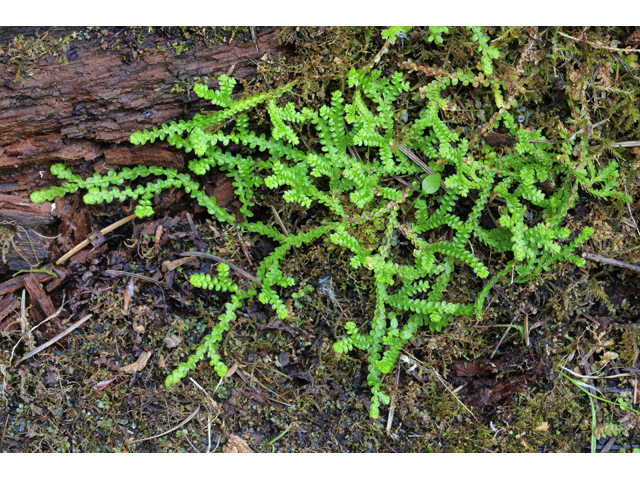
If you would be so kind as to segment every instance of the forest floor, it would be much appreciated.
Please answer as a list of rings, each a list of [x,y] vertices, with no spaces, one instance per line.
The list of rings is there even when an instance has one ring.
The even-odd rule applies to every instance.
[[[460,317],[438,332],[421,331],[402,351],[399,364],[383,381],[393,400],[376,421],[369,417],[370,396],[364,353],[337,356],[332,345],[342,336],[345,319],[364,319],[371,313],[370,278],[348,269],[348,255],[321,242],[305,247],[288,260],[291,274],[314,289],[302,298],[288,301],[290,319],[282,321],[258,301],[243,306],[221,346],[221,354],[230,371],[222,380],[205,361],[176,387],[165,388],[165,377],[190,353],[215,322],[227,299],[190,286],[189,275],[217,265],[209,258],[181,256],[185,252],[211,252],[251,274],[276,245],[263,237],[220,225],[182,191],[171,191],[156,199],[156,216],[133,220],[104,235],[95,233],[134,212],[131,204],[84,205],[80,192],[56,201],[60,220],[45,232],[47,237],[92,238],[91,244],[63,265],[36,272],[9,272],[0,279],[0,452],[23,452],[589,452],[594,441],[596,451],[630,451],[640,447],[640,416],[625,407],[638,405],[640,273],[626,268],[590,260],[582,269],[566,262],[557,264],[530,283],[500,283],[487,298],[481,318]],[[628,191],[634,201],[613,204],[584,192],[566,220],[574,229],[592,226],[596,232],[581,251],[640,265],[640,233],[634,222],[640,219],[640,154],[623,149],[619,189]],[[294,229],[301,217],[321,214],[292,207],[279,197],[256,209],[256,219],[277,224],[267,204],[274,204],[285,224]],[[224,174],[214,172],[209,183],[219,205],[235,209],[233,188]],[[559,116],[570,116],[550,92],[528,107],[534,126],[546,105]],[[460,275],[450,293],[474,301],[477,280]],[[90,318],[52,346],[22,360],[25,355],[90,314]],[[639,125],[615,123],[608,136],[615,140],[630,140]],[[616,75],[617,90],[640,91],[633,78],[621,68]],[[585,45],[577,54],[608,59],[607,52]],[[67,252],[52,239],[49,248],[55,260]],[[3,253],[13,248],[7,229],[0,238]],[[592,124],[600,120],[606,105],[590,109]],[[629,32],[602,31],[602,38],[629,36]],[[246,281],[242,275],[231,273],[239,285]]]

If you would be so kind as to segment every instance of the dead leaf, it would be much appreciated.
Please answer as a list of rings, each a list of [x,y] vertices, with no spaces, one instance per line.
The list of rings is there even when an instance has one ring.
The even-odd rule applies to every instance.
[[[290,353],[288,352],[282,352],[279,354],[278,361],[280,368],[284,367],[289,364],[289,359]]]
[[[165,344],[168,348],[174,348],[178,346],[183,341],[182,337],[181,337],[177,335],[172,335],[172,336],[164,338],[164,340],[163,340]]]
[[[133,329],[136,333],[141,334],[145,333],[145,329],[144,325],[140,324],[135,324],[133,325]]]
[[[140,356],[135,363],[120,368],[119,371],[123,373],[132,374],[140,371],[145,368],[148,361],[152,354],[152,351],[144,351]]]
[[[611,351],[606,351],[603,355],[601,359],[598,363],[602,365],[603,366],[610,362],[610,361],[614,360],[620,356],[616,353]]]
[[[95,393],[98,393],[104,389],[116,380],[117,376],[112,378],[111,379],[102,381],[93,386],[92,389]]]
[[[229,438],[228,443],[223,448],[224,453],[255,453],[241,437],[232,434]]]
[[[118,371],[120,367],[116,362],[115,360],[111,358],[101,357],[101,358],[94,360],[94,364],[100,366],[100,365],[104,366],[108,368],[112,371]]]
[[[538,426],[537,426],[535,430],[537,431],[546,432],[549,430],[549,426],[548,422],[544,421]]]
[[[238,363],[234,361],[234,365],[230,368],[229,369],[226,375],[226,378],[229,378],[237,371],[238,367]]]
[[[160,241],[162,237],[163,228],[161,224],[158,224],[155,234],[154,243],[157,245]]]

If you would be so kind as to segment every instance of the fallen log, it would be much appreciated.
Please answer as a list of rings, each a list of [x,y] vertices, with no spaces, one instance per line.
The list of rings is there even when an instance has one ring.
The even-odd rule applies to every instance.
[[[219,75],[231,72],[239,80],[252,81],[257,71],[257,65],[265,54],[275,57],[292,55],[292,49],[279,45],[274,28],[258,30],[254,38],[228,39],[206,46],[189,40],[189,34],[179,29],[169,34],[162,28],[138,29],[134,40],[130,29],[120,27],[87,29],[68,27],[55,28],[15,27],[0,28],[0,228],[10,229],[12,238],[4,244],[5,256],[0,258],[0,273],[33,268],[48,257],[45,245],[37,233],[56,236],[55,230],[46,229],[57,221],[65,204],[60,202],[34,205],[29,200],[30,192],[59,183],[48,171],[52,163],[77,164],[74,169],[83,176],[104,171],[112,166],[154,165],[183,168],[188,156],[164,142],[139,146],[132,146],[128,140],[133,132],[180,119],[189,119],[203,108],[212,109],[210,102],[198,98],[193,92],[194,78],[208,77],[211,87]],[[69,35],[67,40],[33,56],[33,43],[51,37]],[[32,51],[25,53],[19,49],[29,45]]]
[[[278,44],[275,28],[257,32],[255,45],[252,41],[236,40],[210,47],[198,46],[180,53],[163,47],[168,41],[154,32],[148,33],[144,41],[134,48],[135,59],[126,48],[117,53],[108,43],[91,40],[72,40],[67,49],[66,63],[61,63],[58,57],[46,55],[26,67],[16,62],[0,63],[0,171],[28,165],[38,165],[41,169],[52,162],[74,163],[102,159],[107,163],[126,165],[143,163],[176,166],[183,164],[182,154],[167,151],[155,145],[136,149],[128,144],[128,138],[133,132],[182,118],[190,118],[203,107],[210,107],[209,102],[200,100],[192,91],[194,77],[208,77],[212,80],[232,69],[234,78],[249,80],[255,75],[257,62],[266,52],[276,56],[291,55],[291,50]],[[3,173],[2,184],[16,181]],[[120,142],[126,145],[114,148]]]

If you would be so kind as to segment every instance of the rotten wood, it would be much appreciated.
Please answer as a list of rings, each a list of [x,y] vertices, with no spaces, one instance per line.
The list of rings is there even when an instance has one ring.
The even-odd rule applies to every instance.
[[[49,283],[45,288],[46,292],[50,293],[60,286],[64,282],[69,279],[70,270],[62,267],[53,269],[57,276],[57,278]]]
[[[0,295],[11,293],[19,289],[24,287],[24,282],[25,276],[19,276],[6,281],[0,284]],[[44,273],[36,273],[38,274],[33,274],[36,280],[40,282],[44,282],[55,278],[54,276]]]
[[[51,300],[42,287],[40,283],[36,278],[34,274],[30,274],[25,277],[24,281],[25,287],[29,293],[32,304],[36,304],[41,309],[47,318],[57,312]]]
[[[10,323],[14,320],[10,318],[3,322],[4,319],[10,314],[20,305],[20,301],[12,295],[8,295],[0,300],[0,331],[4,331],[8,329]]]
[[[8,194],[6,193],[0,193],[0,223],[20,225],[25,228],[40,228],[51,224],[55,221],[51,202],[46,202],[39,204],[33,204],[25,192]],[[2,183],[5,183],[3,178]]]
[[[182,118],[188,118],[210,103],[198,98],[189,86],[184,96],[171,91],[178,82],[186,83],[195,76],[215,78],[233,67],[234,78],[248,80],[256,74],[256,63],[267,51],[276,57],[292,54],[290,49],[278,43],[275,29],[266,29],[256,34],[257,51],[253,43],[238,41],[209,48],[200,46],[176,55],[171,50],[154,52],[162,40],[150,33],[145,40],[151,53],[128,63],[119,52],[102,48],[96,40],[73,40],[74,56],[64,63],[52,56],[44,56],[29,67],[34,75],[24,75],[16,82],[16,65],[9,62],[0,64],[0,169],[54,162],[75,162],[95,160],[104,157],[105,162],[121,165],[147,163],[175,166],[183,163],[182,154],[171,153],[155,146],[114,148],[113,144],[126,143],[133,132]]]
[[[0,254],[0,274],[8,270],[15,271],[30,270],[39,267],[50,258],[50,256],[43,239],[39,234],[34,231],[21,228],[13,230],[8,228],[2,240],[7,240],[8,250],[6,253],[6,264],[4,264],[2,256]],[[4,247],[0,244],[0,250]]]

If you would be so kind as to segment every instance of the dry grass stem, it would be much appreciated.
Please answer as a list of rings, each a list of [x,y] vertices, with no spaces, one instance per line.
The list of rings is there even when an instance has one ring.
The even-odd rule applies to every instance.
[[[434,174],[434,171],[430,168],[418,157],[410,150],[402,145],[398,143],[398,149],[412,161],[427,173],[430,174]],[[440,183],[443,190],[447,191],[448,190],[443,180],[442,179]]]
[[[44,350],[50,346],[54,344],[67,335],[76,329],[93,316],[90,314],[81,319],[59,334],[44,344],[38,347],[24,356],[17,362],[16,361],[16,366],[28,359]]]
[[[180,428],[186,424],[195,417],[200,410],[200,406],[198,406],[191,414],[180,423],[176,426],[162,433],[149,437],[137,440],[129,441],[126,442],[126,445],[129,445],[145,441],[150,440],[161,437],[170,433]]]
[[[252,275],[228,261],[214,255],[202,252],[184,252],[179,254],[181,256],[194,256],[206,258],[217,261],[223,263],[227,265],[241,275],[259,285],[261,285],[260,281]]]

